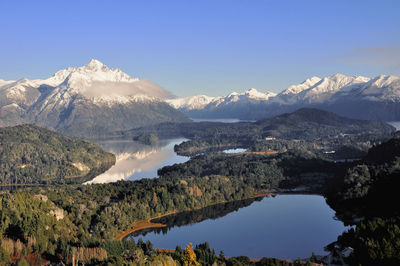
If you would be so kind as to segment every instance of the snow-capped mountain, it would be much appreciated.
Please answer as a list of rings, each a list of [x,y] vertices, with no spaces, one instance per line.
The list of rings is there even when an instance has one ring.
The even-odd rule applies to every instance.
[[[341,74],[336,74],[331,76],[327,77],[321,79],[317,77],[313,77],[307,80],[300,84],[291,86],[287,89],[280,93],[276,99],[279,102],[285,104],[297,104],[301,102],[311,104],[318,103],[322,103],[331,99],[333,95],[339,92],[344,93],[349,92],[360,87],[371,79],[365,77],[359,76],[354,76],[352,77]]]
[[[360,90],[360,93],[365,100],[377,101],[400,102],[400,77],[394,76],[384,75],[380,75],[366,83]]]
[[[400,120],[400,77],[383,75],[371,79],[371,78],[360,76],[348,76],[341,74],[336,74],[331,76],[322,78],[316,77],[312,77],[299,84],[292,85],[278,94],[270,93],[263,93],[253,89],[240,93],[235,92],[223,97],[208,97],[204,95],[185,98],[175,99],[170,103],[175,107],[193,117],[200,118],[237,118],[249,120],[260,119],[276,115],[287,112],[291,112],[302,107],[314,107],[338,113],[338,114],[350,117],[366,119],[395,120]],[[202,104],[195,104],[200,101]]]
[[[21,123],[33,123],[63,131],[72,135],[93,136],[100,132],[105,133],[116,130],[123,130],[164,121],[188,121],[187,117],[167,104],[164,100],[172,97],[173,95],[149,80],[141,80],[137,78],[133,78],[119,69],[110,68],[99,61],[93,59],[83,67],[71,67],[57,72],[52,76],[43,80],[35,80],[21,79],[17,81],[0,81],[0,119],[2,125],[13,125]]]
[[[307,79],[303,82],[302,83],[289,86],[287,89],[281,92],[281,95],[294,95],[298,94],[303,91],[313,86],[317,83],[321,81],[321,78],[314,76],[308,79]]]
[[[276,96],[276,94],[271,92],[262,93],[253,88],[250,89],[245,91],[241,93],[234,92],[225,97],[218,97],[214,99],[211,103],[216,107],[229,106],[227,105],[235,104],[244,105],[242,104],[257,103],[267,101],[272,97]]]
[[[201,109],[203,108],[217,97],[212,97],[204,95],[194,95],[196,96],[192,96],[183,98],[178,98],[166,100],[166,102],[167,102],[175,108],[178,109],[187,109],[185,110]]]
[[[222,97],[212,97],[204,95],[200,95],[192,96],[184,98],[178,98],[167,100],[174,108],[186,110],[195,110],[207,108],[220,108],[224,106],[228,106],[234,104],[240,105],[256,103],[267,101],[272,97],[276,96],[276,94],[271,92],[265,92],[267,93],[260,92],[253,88],[252,88],[241,93],[233,92],[226,96]]]

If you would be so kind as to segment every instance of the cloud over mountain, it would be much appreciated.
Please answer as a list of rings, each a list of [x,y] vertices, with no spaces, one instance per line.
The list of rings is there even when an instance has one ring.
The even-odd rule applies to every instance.
[[[132,77],[118,69],[109,68],[98,60],[91,60],[87,65],[80,67],[71,67],[59,71],[49,78],[42,80],[33,80],[23,79],[16,81],[0,81],[0,124],[4,126],[25,123],[33,123],[63,131],[72,135],[92,136],[106,134],[111,131],[129,129],[134,127],[166,121],[188,121],[187,117],[167,104],[164,100],[173,97],[172,94],[150,80],[142,80]]]

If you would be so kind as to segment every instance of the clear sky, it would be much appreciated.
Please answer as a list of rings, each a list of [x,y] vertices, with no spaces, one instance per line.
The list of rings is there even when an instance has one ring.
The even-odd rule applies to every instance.
[[[44,78],[63,68],[84,65],[93,57],[112,67],[117,67],[134,77],[147,78],[152,80],[178,96],[185,96],[197,94],[221,95],[254,87],[262,91],[280,91],[291,84],[298,83],[311,76],[326,76],[338,73],[353,75],[375,76],[381,74],[400,75],[400,1],[395,0],[359,1],[313,1],[209,0],[175,1],[171,0],[115,1],[88,0],[82,1],[34,1],[0,0],[0,79]]]

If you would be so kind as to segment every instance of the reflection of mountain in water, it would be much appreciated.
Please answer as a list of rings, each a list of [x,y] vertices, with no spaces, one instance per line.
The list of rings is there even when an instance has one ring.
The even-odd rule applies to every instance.
[[[246,207],[250,205],[255,201],[260,201],[264,198],[263,197],[255,198],[219,204],[214,205],[197,210],[191,211],[182,212],[177,214],[167,216],[157,219],[152,220],[153,223],[159,223],[166,224],[166,227],[158,228],[152,228],[138,231],[133,233],[132,236],[135,237],[146,234],[152,232],[165,234],[174,227],[179,227],[192,224],[201,222],[210,219],[215,220],[215,219],[223,217],[232,212],[237,211],[241,208]]]
[[[178,163],[186,161],[186,157],[176,155],[173,149],[174,145],[183,141],[182,139],[174,139],[176,140],[161,141],[156,145],[151,146],[128,140],[117,140],[103,141],[99,143],[103,149],[116,155],[116,164],[107,171],[86,183],[105,183],[128,179],[133,180],[144,178],[150,178],[157,177],[157,169],[167,164]]]

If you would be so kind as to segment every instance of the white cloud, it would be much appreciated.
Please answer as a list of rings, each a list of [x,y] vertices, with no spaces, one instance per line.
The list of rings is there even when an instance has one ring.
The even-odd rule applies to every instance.
[[[89,98],[102,97],[118,97],[135,96],[142,95],[164,99],[172,98],[173,94],[167,91],[160,86],[154,83],[150,80],[140,80],[133,82],[120,82],[98,81],[93,81],[90,87],[87,88],[82,91],[82,94]]]

